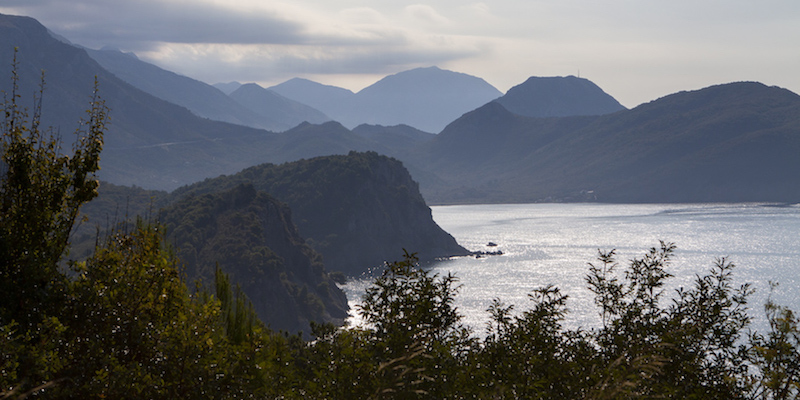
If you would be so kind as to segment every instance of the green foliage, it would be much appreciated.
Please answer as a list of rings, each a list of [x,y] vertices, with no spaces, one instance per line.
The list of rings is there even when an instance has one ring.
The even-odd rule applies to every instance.
[[[471,343],[468,330],[460,324],[461,317],[453,303],[457,291],[456,278],[451,275],[440,277],[420,268],[414,255],[406,254],[404,261],[389,263],[383,273],[365,293],[359,313],[371,329],[369,333],[380,361],[376,372],[377,386],[373,396],[391,396],[395,398],[413,398],[426,395],[436,398],[455,388],[451,375],[458,364],[458,359],[468,348]]]
[[[8,322],[14,320],[26,326],[34,325],[40,321],[40,317],[61,300],[65,283],[64,276],[58,270],[58,263],[65,252],[80,205],[95,197],[98,184],[93,175],[99,168],[99,156],[103,141],[103,132],[108,111],[97,94],[97,82],[86,120],[76,132],[76,138],[71,154],[62,154],[60,140],[50,131],[40,128],[42,88],[35,102],[36,106],[30,119],[25,110],[21,108],[15,57],[11,92],[4,95],[1,147],[2,153],[0,195],[0,306],[0,321]]]
[[[178,271],[177,261],[163,244],[162,235],[157,227],[139,224],[130,234],[114,234],[89,260],[74,265],[78,276],[72,284],[72,297],[68,309],[71,340],[66,350],[72,366],[63,372],[77,385],[68,389],[73,393],[81,393],[87,397],[97,393],[114,398],[124,397],[134,393],[138,397],[160,397],[189,398],[197,396],[210,396],[218,390],[219,379],[214,378],[222,371],[217,365],[225,358],[214,349],[224,336],[220,321],[218,304],[192,301]]]
[[[292,222],[289,208],[266,193],[258,191],[250,184],[242,184],[227,190],[199,195],[190,195],[160,211],[160,219],[169,229],[168,239],[175,244],[178,256],[185,266],[188,278],[209,285],[213,283],[218,270],[225,271],[232,285],[247,295],[260,319],[276,330],[309,332],[309,321],[324,322],[341,322],[346,315],[346,297],[326,273],[320,256],[305,243]],[[218,293],[218,298],[222,300],[224,296]]]
[[[613,253],[601,253],[599,259],[603,267],[591,267],[587,282],[596,296],[595,301],[601,307],[604,325],[597,333],[597,342],[604,370],[599,371],[600,393],[626,397],[649,396],[660,393],[683,398],[740,398],[747,390],[747,360],[745,348],[738,346],[743,330],[749,322],[745,307],[747,298],[752,292],[747,284],[736,289],[730,284],[734,265],[723,259],[718,261],[708,275],[697,277],[692,288],[678,290],[669,307],[662,305],[663,287],[670,275],[666,270],[675,248],[673,244],[661,242],[660,247],[651,249],[644,257],[632,260],[623,282],[612,276],[615,268]]]
[[[215,279],[216,295],[219,300],[222,313],[222,318],[225,323],[225,332],[229,339],[235,344],[240,344],[254,335],[254,327],[257,323],[258,319],[255,313],[252,303],[249,302],[238,284],[232,292],[229,276],[223,272],[217,267],[215,274]]]
[[[512,306],[504,306],[497,298],[488,310],[492,317],[481,351],[477,352],[473,361],[483,385],[475,389],[484,396],[488,395],[501,398],[579,398],[585,396],[585,385],[595,352],[587,342],[583,332],[562,332],[561,323],[566,314],[566,297],[556,287],[549,286],[534,290],[529,296],[534,305],[519,316],[511,318]]]
[[[765,311],[767,315],[770,327],[769,332],[765,335],[757,333],[752,334],[750,339],[752,344],[751,355],[758,370],[757,375],[756,398],[762,399],[800,399],[800,319],[791,309],[777,305],[770,298],[765,305]]]

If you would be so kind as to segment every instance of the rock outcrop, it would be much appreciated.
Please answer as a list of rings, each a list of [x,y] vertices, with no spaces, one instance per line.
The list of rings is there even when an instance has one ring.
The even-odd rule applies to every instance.
[[[352,152],[345,156],[325,156],[278,165],[264,164],[246,169],[234,175],[211,179],[176,190],[172,196],[209,193],[247,183],[251,184],[258,190],[269,193],[290,206],[301,235],[307,238],[310,245],[322,255],[327,269],[331,271],[341,271],[348,275],[357,275],[383,263],[401,259],[404,251],[416,253],[423,261],[441,257],[470,254],[432,220],[431,211],[420,194],[418,185],[399,161],[373,152],[360,153]]]

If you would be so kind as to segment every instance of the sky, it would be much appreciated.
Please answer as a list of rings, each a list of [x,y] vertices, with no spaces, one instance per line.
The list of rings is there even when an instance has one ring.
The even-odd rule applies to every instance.
[[[672,93],[736,81],[756,81],[800,92],[800,0],[498,0],[477,3],[466,0],[411,1],[387,0],[295,0],[289,1],[229,0],[1,0],[0,13],[34,17],[56,33],[79,45],[95,49],[110,47],[136,54],[139,58],[168,70],[212,84],[220,82],[255,82],[268,87],[297,76],[358,91],[385,76],[418,67],[434,66],[481,77],[503,92],[533,76],[578,76],[589,79],[629,108]]]

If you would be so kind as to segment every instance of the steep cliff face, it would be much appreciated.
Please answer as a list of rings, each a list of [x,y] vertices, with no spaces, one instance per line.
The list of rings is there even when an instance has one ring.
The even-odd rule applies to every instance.
[[[418,185],[399,161],[372,152],[360,153],[352,152],[346,156],[326,156],[279,165],[265,164],[246,169],[234,175],[211,179],[174,191],[173,196],[208,193],[250,182],[256,189],[269,193],[290,206],[300,233],[314,249],[321,253],[327,270],[344,272],[349,275],[356,275],[389,261],[401,259],[405,250],[418,253],[421,260],[469,253],[433,221],[431,211],[420,194]]]
[[[175,245],[178,257],[186,264],[187,278],[191,281],[197,279],[207,284],[212,283],[217,265],[230,276],[233,283],[239,285],[252,302],[259,317],[273,329],[277,330],[309,332],[309,321],[342,323],[347,314],[347,301],[345,295],[335,284],[325,270],[320,256],[307,245],[292,222],[289,208],[265,193],[257,191],[252,185],[243,184],[224,191],[197,195],[188,195],[161,211],[161,221],[167,225],[169,241]]]

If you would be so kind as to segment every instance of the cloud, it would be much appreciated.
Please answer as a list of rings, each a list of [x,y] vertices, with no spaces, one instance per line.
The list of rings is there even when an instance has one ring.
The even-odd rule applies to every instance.
[[[124,0],[37,0],[27,1],[11,0],[5,8],[36,17],[49,28],[77,43],[91,47],[108,44],[133,50],[147,48],[157,42],[180,43],[265,43],[276,44],[301,43],[305,40],[303,24],[280,15],[279,10],[233,8],[209,1],[153,0],[128,1]]]
[[[509,0],[504,2],[435,0],[404,3],[362,0],[337,1],[309,0],[0,0],[0,12],[34,17],[55,32],[80,45],[95,48],[110,45],[124,51],[132,51],[145,60],[174,71],[209,82],[236,80],[266,82],[297,76],[333,77],[362,75],[371,77],[417,67],[434,65],[483,77],[503,90],[531,76],[576,74],[578,69],[628,106],[665,94],[666,88],[679,90],[727,80],[760,80],[799,91],[800,52],[795,51],[800,34],[800,2],[794,0],[703,2],[680,0],[665,2],[566,0],[556,2]]]
[[[404,38],[406,45],[383,46],[379,44],[345,45],[306,45],[302,46],[282,45],[238,44],[176,44],[162,45],[149,51],[137,53],[140,58],[169,70],[177,70],[186,75],[211,83],[235,79],[244,82],[278,83],[296,76],[365,74],[370,75],[384,75],[419,66],[443,65],[454,60],[478,56],[485,49],[466,41],[443,37],[416,38],[412,35]]]
[[[345,23],[360,25],[388,24],[389,20],[381,13],[373,8],[367,7],[358,7],[354,8],[349,8],[338,11],[338,16],[341,21]]]
[[[443,26],[451,25],[452,21],[438,13],[432,6],[420,4],[414,4],[406,7],[404,12],[415,20],[426,24]]]

